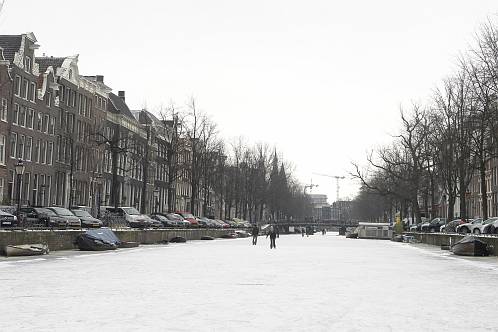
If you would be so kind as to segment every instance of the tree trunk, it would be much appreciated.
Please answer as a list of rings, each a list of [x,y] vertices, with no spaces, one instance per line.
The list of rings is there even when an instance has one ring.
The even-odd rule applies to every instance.
[[[482,212],[482,216],[483,220],[489,219],[488,218],[488,210],[486,178],[486,169],[485,162],[482,158],[479,162],[479,172],[481,183],[480,185],[481,189],[481,196]]]

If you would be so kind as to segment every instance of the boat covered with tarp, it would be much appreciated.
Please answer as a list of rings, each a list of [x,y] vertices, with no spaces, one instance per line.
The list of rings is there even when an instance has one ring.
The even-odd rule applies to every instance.
[[[4,247],[4,252],[7,257],[18,256],[26,256],[43,255],[49,253],[49,249],[47,244],[25,244],[23,245],[8,245]]]
[[[129,242],[121,241],[111,229],[105,228],[101,228],[97,229],[90,229],[85,232],[77,237],[76,242],[77,245],[80,250],[89,251],[95,251],[114,250],[118,248],[129,248],[138,246],[138,242]]]
[[[451,250],[454,254],[464,256],[489,256],[490,248],[487,243],[472,235],[468,235],[463,238],[454,244],[451,248]]]

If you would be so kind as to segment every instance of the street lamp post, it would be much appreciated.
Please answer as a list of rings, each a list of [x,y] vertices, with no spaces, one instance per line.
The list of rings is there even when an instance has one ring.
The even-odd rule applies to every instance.
[[[23,174],[25,170],[25,166],[22,160],[20,158],[15,166],[15,170],[17,177],[17,213],[18,223],[20,222],[20,218],[21,198],[21,182]]]
[[[103,180],[102,175],[100,174],[96,177],[97,189],[97,219],[100,219],[101,215],[101,195],[101,191]]]

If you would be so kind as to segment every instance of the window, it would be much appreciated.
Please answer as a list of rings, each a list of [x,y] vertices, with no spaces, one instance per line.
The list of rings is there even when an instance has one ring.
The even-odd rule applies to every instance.
[[[65,101],[65,95],[66,97],[65,88],[63,85],[61,85],[59,90],[59,94],[60,100],[61,103]]]
[[[51,91],[50,93],[49,91],[48,93],[46,93],[45,99],[45,103],[47,107],[51,107],[52,95]]]
[[[21,95],[21,78],[20,76],[16,76],[15,79],[14,88],[14,92],[16,96],[20,97]]]
[[[50,135],[54,135],[55,133],[55,117],[51,116],[50,115],[50,119],[48,131]]]
[[[53,151],[54,143],[52,142],[48,142],[47,151],[47,164],[52,165],[53,163]]]
[[[25,137],[24,135],[20,135],[19,137],[17,149],[17,158],[20,159],[24,159],[24,153]]]
[[[6,138],[5,136],[0,134],[0,163],[1,165],[5,165],[5,150]],[[1,200],[0,202],[1,204]]]
[[[26,108],[25,106],[21,106],[19,114],[18,123],[19,125],[24,127],[26,123]]]
[[[20,107],[18,104],[14,104],[14,109],[12,122],[14,123],[12,124],[18,124],[19,115]]]
[[[11,134],[10,143],[10,157],[12,158],[16,158],[16,154],[17,140],[17,133],[12,132]]]
[[[27,161],[31,161],[32,155],[32,141],[33,141],[32,137],[26,137],[25,150],[25,160]]]
[[[24,67],[25,71],[29,73],[30,71],[31,73],[31,58],[28,56],[27,55],[24,59]]]
[[[7,113],[8,111],[7,100],[6,98],[2,98],[1,102],[0,115],[0,121],[7,121]]]
[[[5,184],[5,180],[4,178],[0,178],[0,204],[3,204],[4,202],[4,198]]]
[[[42,124],[43,114],[40,112],[39,112],[36,117],[36,119],[35,130],[40,131],[42,130]]]
[[[35,143],[33,151],[33,157],[32,155],[33,162],[39,163],[40,146],[41,142],[40,139],[39,139],[35,141]]]
[[[31,84],[30,82],[29,95],[29,100],[34,103],[35,101],[36,86],[34,82],[32,82]]]
[[[32,129],[33,129],[34,114],[34,110],[30,108],[27,113],[26,127]]]
[[[44,141],[41,142],[40,155],[40,163],[42,164],[46,164],[46,142]]]
[[[44,133],[48,133],[49,123],[49,115],[45,114],[43,120],[43,131]]]
[[[22,98],[27,100],[28,98],[28,87],[29,83],[27,79],[26,81],[24,78],[23,82],[22,91]]]

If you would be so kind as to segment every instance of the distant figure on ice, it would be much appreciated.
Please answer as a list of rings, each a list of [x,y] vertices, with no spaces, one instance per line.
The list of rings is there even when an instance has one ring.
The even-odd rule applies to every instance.
[[[253,225],[255,226],[252,229],[252,244],[255,245],[257,244],[258,234],[259,236],[259,229],[257,225]]]
[[[301,228],[301,232],[303,238],[305,234],[305,228],[303,228],[305,227]]]
[[[322,229],[322,235],[325,235],[326,234],[326,230],[324,229]]]
[[[275,240],[277,235],[277,233],[273,226],[271,226],[269,231],[267,235],[267,237],[270,236],[270,249],[275,248],[276,248]]]

